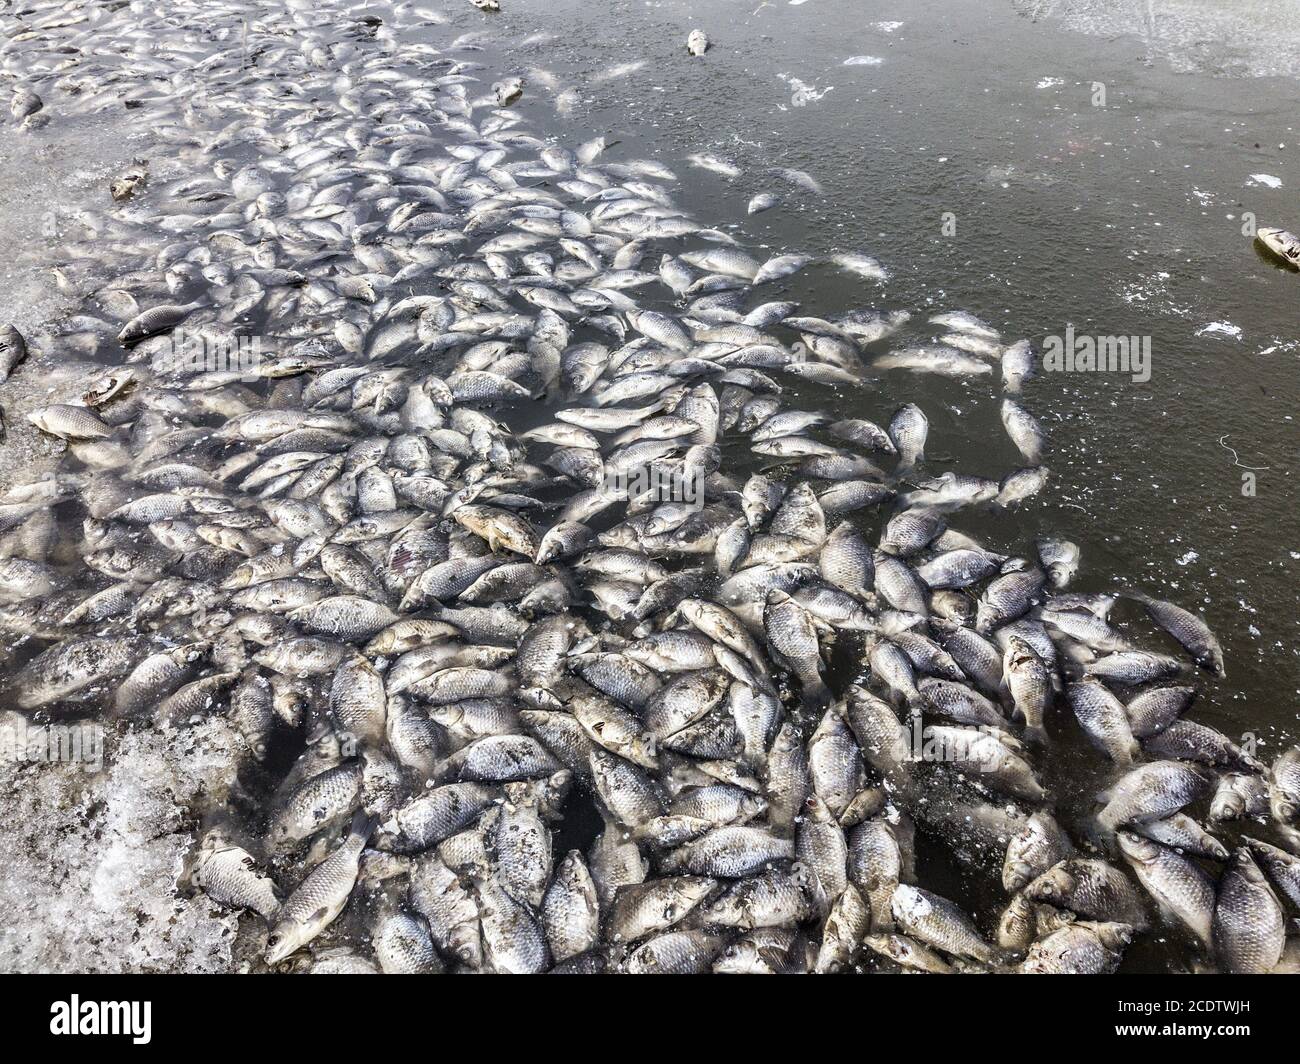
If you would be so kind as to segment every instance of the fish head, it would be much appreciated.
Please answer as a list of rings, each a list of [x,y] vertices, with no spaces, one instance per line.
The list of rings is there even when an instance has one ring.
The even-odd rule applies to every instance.
[[[1035,900],[1056,904],[1062,904],[1076,888],[1076,878],[1062,865],[1058,865],[1043,873],[1029,884],[1025,891]]]

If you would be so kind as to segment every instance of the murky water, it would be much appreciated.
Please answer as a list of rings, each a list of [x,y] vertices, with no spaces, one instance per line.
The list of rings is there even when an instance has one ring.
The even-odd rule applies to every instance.
[[[550,32],[558,39],[516,51],[485,48],[521,74],[540,66],[581,87],[584,102],[567,124],[553,117],[550,94],[532,93],[519,105],[543,129],[600,131],[675,168],[682,204],[761,248],[874,254],[894,272],[888,284],[857,281],[828,266],[811,266],[786,285],[786,296],[829,316],[852,307],[969,309],[1015,338],[1078,334],[1151,337],[1151,380],[1137,384],[1126,374],[1045,374],[1030,386],[1033,406],[1051,429],[1055,485],[1023,516],[972,531],[1013,542],[1052,528],[1083,543],[1091,581],[1118,577],[1201,604],[1224,643],[1232,676],[1205,708],[1229,732],[1243,706],[1294,737],[1297,719],[1300,532],[1295,479],[1300,356],[1294,275],[1267,261],[1241,232],[1248,211],[1263,225],[1294,226],[1300,159],[1292,78],[1216,76],[1242,65],[1212,62],[1204,43],[1195,72],[1180,73],[1116,14],[1123,4],[978,5],[958,3],[631,3],[599,8],[560,0],[542,16],[508,9],[485,25],[508,36]],[[922,398],[938,415],[933,434],[968,471],[997,477],[1015,454],[998,427],[998,400],[984,388],[894,374],[876,397],[817,396],[829,409],[885,416],[897,401]],[[1233,48],[1268,52],[1277,70],[1300,53],[1300,18],[1266,19],[1264,4],[1251,25],[1260,35]],[[744,171],[733,180],[692,167],[684,159],[699,151],[724,156]],[[1200,34],[1168,8],[1197,8],[1207,18],[1215,5],[1152,5],[1172,38]],[[715,41],[705,60],[678,61],[685,33],[697,24]],[[824,196],[799,191],[769,171],[779,167],[806,168],[823,185]],[[746,217],[748,198],[768,189],[785,198],[778,209]],[[789,77],[826,93],[815,102],[793,105]],[[642,70],[603,82],[603,71],[641,59]],[[880,64],[842,65],[855,55],[880,58]]]
[[[1020,552],[1040,532],[1068,535],[1084,548],[1080,591],[1127,585],[1200,607],[1225,646],[1228,679],[1201,678],[1196,718],[1234,737],[1252,731],[1264,761],[1299,736],[1300,535],[1295,478],[1300,357],[1295,314],[1298,278],[1262,258],[1243,234],[1243,224],[1300,227],[1300,136],[1293,127],[1300,24],[1288,5],[1258,4],[1170,4],[810,0],[802,4],[716,1],[507,3],[500,15],[482,16],[464,4],[448,5],[451,26],[409,31],[432,40],[481,29],[482,62],[526,79],[520,110],[533,128],[573,145],[600,131],[628,157],[654,156],[677,172],[679,205],[756,249],[870,253],[890,268],[888,282],[863,281],[819,263],[772,290],[827,319],[852,309],[970,310],[1012,338],[1080,334],[1150,337],[1150,380],[1119,373],[1045,373],[1029,384],[1027,402],[1050,432],[1051,487],[1011,516],[964,514],[961,527],[994,547]],[[1019,461],[999,422],[999,397],[988,387],[895,373],[863,393],[793,385],[788,405],[884,422],[900,402],[917,401],[931,417],[931,465],[997,478]],[[86,158],[65,152],[37,160],[59,183],[61,211],[102,192],[101,173],[151,145],[133,143]],[[1155,934],[1134,945],[1125,964],[1136,970],[1183,966],[1187,951]],[[956,880],[979,897],[989,886],[925,848],[922,879],[941,891]],[[0,317],[30,320],[49,295],[21,277],[0,299]],[[31,191],[32,169],[8,133],[0,144],[0,188]],[[1067,741],[1045,768],[1054,790],[1075,793],[1083,760]],[[31,237],[36,220],[28,209],[0,228],[6,259]],[[726,157],[742,172],[732,179],[691,165],[687,157],[700,152]],[[714,41],[706,57],[688,60],[681,43],[696,24]],[[546,75],[580,93],[571,115],[558,115]],[[797,188],[777,172],[791,166],[813,174],[823,191]],[[745,203],[764,190],[778,194],[780,206],[750,218]]]
[[[857,307],[972,310],[1011,337],[1044,338],[1065,333],[1150,337],[1150,381],[1109,373],[1045,374],[1027,386],[1028,401],[1050,431],[1053,486],[1018,515],[963,518],[971,533],[1013,551],[1043,531],[1064,533],[1084,548],[1083,591],[1130,585],[1199,606],[1225,646],[1229,678],[1202,681],[1197,717],[1233,736],[1254,733],[1266,759],[1300,736],[1300,496],[1296,481],[1300,403],[1299,277],[1267,261],[1242,233],[1248,211],[1263,225],[1299,225],[1300,143],[1295,107],[1300,18],[1290,5],[1084,3],[977,5],[947,0],[906,3],[624,3],[607,8],[560,0],[541,18],[509,9],[490,24],[522,35],[551,31],[559,39],[500,59],[525,74],[535,63],[582,87],[584,103],[567,125],[550,114],[550,96],[522,103],[537,123],[558,133],[581,125],[664,160],[681,176],[680,200],[701,218],[728,223],[741,241],[779,250],[867,252],[894,272],[887,284],[857,281],[828,266],[808,267],[781,294],[827,316]],[[930,413],[936,463],[996,478],[1015,464],[1015,451],[1000,429],[997,398],[987,387],[894,373],[872,394],[837,395],[822,389],[795,405],[885,419],[899,401],[916,401]],[[1180,952],[1147,939],[1129,953],[1129,968],[1177,965]],[[691,167],[684,159],[699,151],[724,156],[743,170],[734,180]],[[715,42],[704,60],[680,62],[681,41],[696,24]],[[822,183],[824,196],[800,192],[770,171],[783,167],[805,168]],[[747,218],[747,200],[768,189],[784,197],[781,207]],[[1066,753],[1056,783],[1072,791],[1085,758]],[[824,94],[800,106],[792,101],[791,77]],[[598,80],[610,67],[642,59],[645,68],[611,81]],[[1130,11],[1151,6],[1159,33],[1146,36]],[[1235,26],[1233,43],[1221,45],[1207,27]],[[844,65],[853,56],[882,61]]]

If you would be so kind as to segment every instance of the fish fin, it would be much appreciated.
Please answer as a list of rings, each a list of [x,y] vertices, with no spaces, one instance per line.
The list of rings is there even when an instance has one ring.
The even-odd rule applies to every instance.
[[[364,846],[380,820],[364,809],[360,809],[354,814],[350,828],[348,842]]]
[[[821,677],[817,676],[814,682],[811,676],[806,682],[801,679],[802,687],[802,698],[805,705],[810,709],[822,711],[828,708],[833,701],[833,695]]]
[[[1139,603],[1146,605],[1156,601],[1153,597],[1144,592],[1132,589],[1120,588],[1115,593],[1116,597],[1121,598],[1126,598]]]

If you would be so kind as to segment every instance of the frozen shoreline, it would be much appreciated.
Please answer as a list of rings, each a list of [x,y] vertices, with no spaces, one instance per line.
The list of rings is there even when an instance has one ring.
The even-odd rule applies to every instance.
[[[0,832],[0,895],[5,909],[0,924],[0,968],[22,972],[218,972],[230,970],[239,914],[219,909],[202,894],[178,894],[175,887],[194,836],[186,808],[201,801],[209,802],[228,788],[237,737],[223,720],[181,733],[108,731],[104,745],[104,767],[96,772],[78,763],[19,763],[0,760],[0,805],[5,810]]]
[[[230,970],[239,914],[219,909],[200,894],[176,889],[195,836],[186,808],[229,787],[238,736],[219,718],[183,737],[107,725],[104,737],[104,764],[95,772],[78,763],[0,761],[0,895],[5,911],[0,923],[0,970],[25,972],[217,972]],[[0,199],[7,207],[0,215],[0,321],[13,323],[29,338],[30,357],[0,388],[5,430],[0,447],[0,491],[56,472],[66,444],[34,428],[25,415],[35,407],[76,397],[84,384],[81,373],[60,368],[64,361],[80,362],[54,340],[42,340],[40,327],[78,308],[78,292],[62,290],[45,264],[49,249],[113,207],[108,184],[137,153],[148,135],[141,129],[142,110],[107,111],[87,117],[61,111],[68,98],[50,94],[51,122],[30,132],[19,131],[7,113],[11,78],[0,73]],[[68,263],[68,285],[84,284],[76,261]],[[0,729],[19,722],[19,714],[0,713]]]

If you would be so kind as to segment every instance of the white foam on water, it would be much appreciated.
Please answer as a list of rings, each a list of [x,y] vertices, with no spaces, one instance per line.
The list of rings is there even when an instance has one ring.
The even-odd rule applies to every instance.
[[[797,77],[783,74],[777,76],[787,82],[792,91],[790,103],[795,107],[802,107],[811,102],[816,102],[820,100],[833,90],[834,86],[828,86],[824,89],[819,90],[815,84],[811,85],[807,84]]]
[[[1242,335],[1242,328],[1230,322],[1212,322],[1203,326],[1196,331],[1196,336],[1209,335],[1221,335],[1236,339],[1240,339]]]

